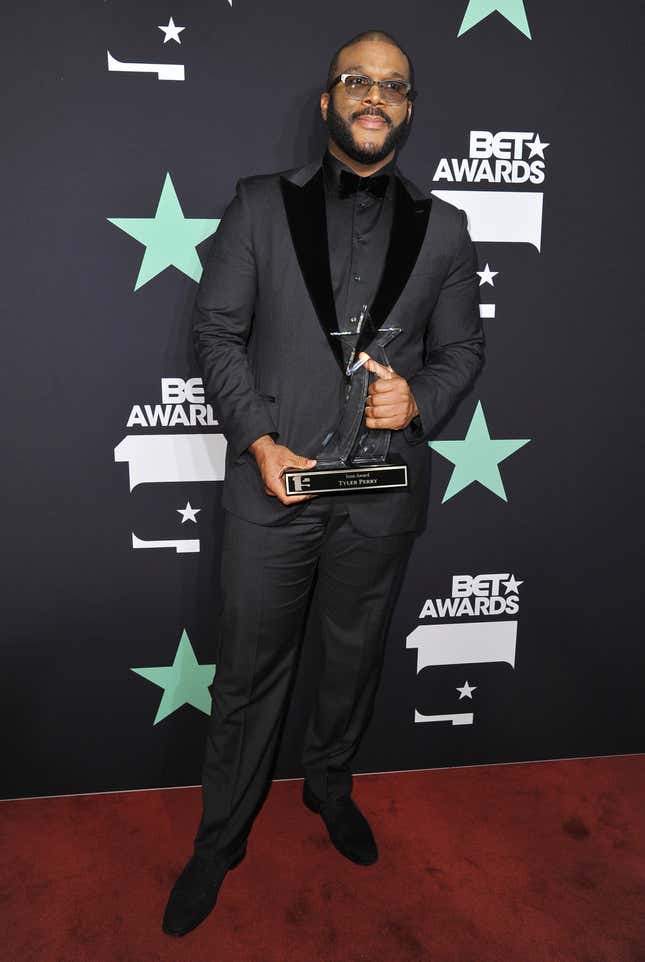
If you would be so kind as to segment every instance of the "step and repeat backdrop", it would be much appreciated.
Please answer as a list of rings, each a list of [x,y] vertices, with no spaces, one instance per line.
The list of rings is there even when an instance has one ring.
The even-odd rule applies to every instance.
[[[213,683],[217,685],[218,575],[225,440],[204,391],[190,340],[191,310],[205,257],[239,177],[295,167],[322,154],[326,140],[317,105],[333,50],[360,30],[379,28],[395,34],[414,59],[419,91],[411,136],[398,162],[417,185],[466,210],[475,246],[488,357],[482,377],[431,447],[433,468],[428,528],[418,539],[392,622],[374,720],[355,763],[358,773],[645,751],[640,512],[643,459],[639,396],[642,381],[641,252],[642,150],[638,46],[644,23],[639,3],[455,0],[308,4],[251,0],[68,0],[55,6],[27,2],[4,15],[3,408],[7,421],[4,476],[3,797],[45,795],[198,783]],[[316,622],[307,635],[275,775],[298,777],[301,737],[318,669]]]

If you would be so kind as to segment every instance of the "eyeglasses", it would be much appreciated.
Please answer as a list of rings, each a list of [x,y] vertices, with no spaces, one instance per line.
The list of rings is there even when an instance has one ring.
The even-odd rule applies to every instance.
[[[378,86],[380,95],[384,103],[392,105],[401,105],[408,96],[411,101],[414,95],[411,89],[411,83],[392,79],[377,81],[367,76],[350,73],[341,73],[329,84],[328,93],[336,84],[341,83],[349,99],[359,101],[363,99],[374,85]]]

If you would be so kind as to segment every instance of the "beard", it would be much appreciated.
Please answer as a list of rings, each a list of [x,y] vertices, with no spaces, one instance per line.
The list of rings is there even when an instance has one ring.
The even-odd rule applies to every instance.
[[[352,122],[361,115],[371,115],[381,117],[389,126],[389,130],[381,147],[373,146],[362,146],[356,143],[352,132],[351,123],[347,121],[336,111],[332,97],[330,97],[326,122],[331,138],[344,153],[359,164],[372,164],[380,162],[394,150],[403,147],[409,132],[409,124],[406,118],[399,125],[393,125],[389,117],[382,111],[377,108],[367,108],[357,111],[350,116]]]

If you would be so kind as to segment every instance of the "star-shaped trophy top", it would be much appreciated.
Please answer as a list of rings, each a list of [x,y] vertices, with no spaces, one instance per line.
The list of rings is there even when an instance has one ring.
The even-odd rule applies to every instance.
[[[339,331],[333,331],[331,335],[341,339],[346,376],[350,377],[364,364],[366,359],[356,361],[356,355],[362,351],[368,354],[377,347],[384,349],[402,330],[398,327],[376,328],[372,319],[367,305],[363,305],[359,314],[350,317],[347,329]]]

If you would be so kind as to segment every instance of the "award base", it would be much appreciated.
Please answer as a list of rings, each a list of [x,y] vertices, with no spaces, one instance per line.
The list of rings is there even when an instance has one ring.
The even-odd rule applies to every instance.
[[[284,478],[287,495],[359,492],[397,488],[407,488],[408,484],[407,466],[403,460],[392,456],[387,461],[379,463],[316,468],[309,470],[284,470]]]

